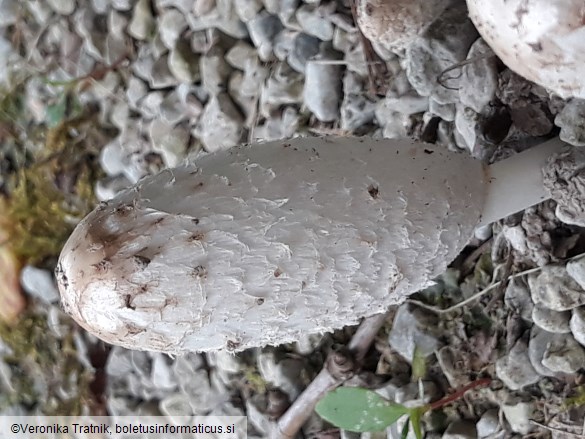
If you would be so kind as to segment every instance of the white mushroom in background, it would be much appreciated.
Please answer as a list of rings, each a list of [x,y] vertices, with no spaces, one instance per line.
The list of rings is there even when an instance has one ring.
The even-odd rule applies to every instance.
[[[503,62],[512,70],[522,76],[542,86],[564,98],[576,97],[585,99],[585,1],[578,0],[467,0],[470,17],[481,35]]]
[[[370,40],[381,44],[386,48],[394,50],[404,49],[433,21],[454,1],[451,0],[357,0],[357,21],[361,31]]]
[[[101,204],[79,224],[62,251],[56,272],[64,309],[82,326],[105,341],[133,349],[163,351],[169,353],[222,349],[236,350],[295,341],[303,334],[329,331],[357,323],[360,318],[384,312],[390,305],[400,303],[410,294],[428,286],[463,249],[477,224],[513,213],[545,198],[538,169],[549,154],[561,144],[558,140],[487,168],[467,155],[453,153],[436,146],[403,141],[362,138],[309,138],[240,147],[208,155],[193,165],[168,170],[145,179],[110,202]]]

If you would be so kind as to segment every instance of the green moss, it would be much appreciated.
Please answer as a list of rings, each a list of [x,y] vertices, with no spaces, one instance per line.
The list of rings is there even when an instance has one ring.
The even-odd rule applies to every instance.
[[[585,386],[580,386],[576,388],[576,393],[573,397],[567,398],[563,405],[563,409],[567,410],[574,407],[579,407],[585,405]]]
[[[10,369],[12,390],[0,393],[0,409],[8,406],[21,405],[30,408],[37,408],[47,415],[77,415],[90,405],[91,397],[89,386],[94,374],[80,363],[73,342],[73,332],[69,331],[61,340],[49,329],[45,315],[29,312],[23,315],[17,324],[11,326],[0,324],[0,337],[10,349],[11,353],[3,357],[3,361]]]
[[[47,131],[45,145],[41,154],[37,154],[33,165],[19,170],[9,189],[9,197],[0,201],[1,225],[10,238],[8,244],[17,256],[24,262],[35,264],[57,256],[77,221],[90,212],[96,202],[93,191],[93,186],[99,175],[96,164],[97,153],[87,148],[84,144],[77,142],[71,133],[86,132],[92,130],[90,118],[78,118],[61,123]],[[82,138],[91,141],[91,136],[82,136]]]
[[[247,384],[248,388],[257,394],[265,394],[268,388],[268,384],[263,378],[256,367],[252,366],[249,366],[244,369],[244,379]]]

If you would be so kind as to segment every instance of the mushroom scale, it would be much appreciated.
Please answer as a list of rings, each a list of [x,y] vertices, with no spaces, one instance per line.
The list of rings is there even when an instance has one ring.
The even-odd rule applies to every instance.
[[[359,0],[356,7],[357,11],[357,21],[361,31],[369,40],[380,43],[389,49],[398,50],[404,49],[434,20],[448,7],[452,4],[453,0]]]
[[[235,148],[205,156],[195,164],[172,169],[144,179],[109,202],[100,205],[78,225],[63,250],[56,270],[63,308],[83,327],[105,341],[133,349],[174,353],[223,349],[234,350],[297,341],[302,334],[329,331],[359,322],[360,318],[385,311],[390,305],[400,303],[410,294],[430,285],[464,247],[478,222],[485,197],[484,171],[481,163],[464,154],[456,154],[432,145],[422,145],[407,141],[361,138],[305,138]]]

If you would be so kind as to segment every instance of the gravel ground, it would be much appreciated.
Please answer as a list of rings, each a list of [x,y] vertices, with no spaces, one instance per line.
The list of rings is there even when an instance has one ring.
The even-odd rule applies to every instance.
[[[11,183],[18,170],[48,152],[67,157],[53,175],[59,189],[79,200],[80,164],[91,170],[96,201],[105,200],[149,174],[243,142],[328,134],[421,139],[492,162],[557,135],[577,147],[585,145],[585,100],[563,100],[514,74],[493,56],[467,17],[465,2],[455,1],[405,50],[393,53],[381,44],[365,45],[356,28],[348,1],[290,0],[59,0],[35,1],[0,0],[0,83],[4,94],[0,114],[0,190],[13,195]],[[573,437],[585,433],[584,407],[562,408],[574,395],[585,395],[585,265],[581,218],[549,201],[478,231],[467,249],[431,289],[417,293],[411,302],[392,310],[364,365],[351,383],[378,389],[379,393],[398,402],[419,399],[419,387],[410,381],[415,345],[425,358],[424,397],[433,401],[479,377],[492,377],[491,385],[423,420],[427,438]],[[250,438],[266,437],[272,424],[318,373],[330,348],[348,342],[352,329],[324,335],[309,335],[295,344],[231,354],[191,354],[179,358],[106,346],[77,327],[60,310],[52,273],[56,252],[24,258],[30,263],[20,272],[20,283],[29,304],[16,325],[4,330],[0,344],[0,409],[2,414],[90,412],[116,414],[247,414]],[[304,437],[361,437],[333,429],[314,414],[303,430]],[[394,428],[379,434],[362,434],[362,438],[400,437]],[[475,295],[479,298],[449,311],[441,311]]]

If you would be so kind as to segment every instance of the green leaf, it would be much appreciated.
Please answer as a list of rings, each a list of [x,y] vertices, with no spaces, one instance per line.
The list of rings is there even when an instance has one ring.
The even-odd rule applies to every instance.
[[[407,439],[409,431],[410,421],[410,419],[407,419],[403,427],[401,434],[401,439]]]
[[[62,98],[54,104],[47,106],[45,113],[47,125],[50,127],[54,127],[56,126],[65,119],[66,109],[66,99]]]
[[[66,120],[70,119],[79,115],[82,113],[83,109],[82,105],[72,92],[67,91],[67,92],[62,93],[58,100],[52,104],[47,106],[45,112],[46,123],[49,128],[55,127]]]
[[[316,406],[316,411],[323,419],[344,430],[359,432],[381,431],[410,411],[405,406],[388,401],[373,391],[364,388],[340,387],[326,395]]]
[[[414,432],[417,439],[423,439],[421,424],[421,420],[422,416],[426,410],[424,410],[424,407],[418,407],[411,410],[410,419],[412,426]]]

